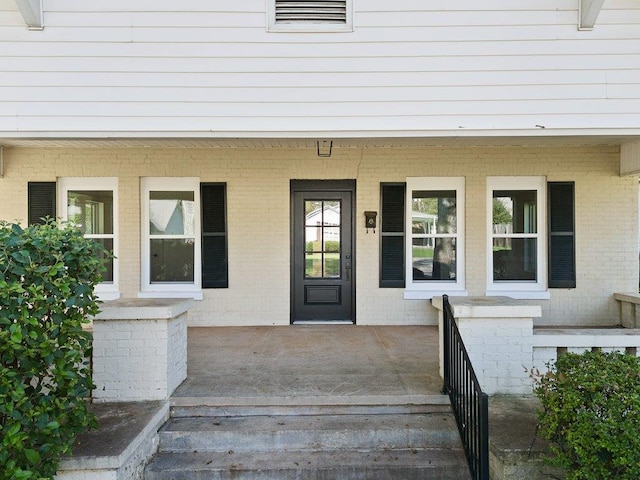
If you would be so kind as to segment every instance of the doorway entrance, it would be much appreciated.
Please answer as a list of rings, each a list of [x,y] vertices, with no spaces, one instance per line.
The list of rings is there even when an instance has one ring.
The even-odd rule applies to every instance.
[[[326,181],[322,180],[307,181],[295,180],[291,182],[291,269],[291,323],[315,322],[348,322],[355,323],[355,284],[354,227],[353,223],[354,211],[355,180]]]

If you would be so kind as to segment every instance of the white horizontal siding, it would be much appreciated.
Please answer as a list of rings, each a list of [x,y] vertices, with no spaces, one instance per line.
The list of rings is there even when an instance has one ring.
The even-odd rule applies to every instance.
[[[490,55],[511,56],[516,55],[523,56],[588,55],[637,54],[637,45],[633,41],[623,42],[611,40],[590,40],[587,46],[589,50],[585,52],[585,41],[577,39],[565,40],[561,42],[554,40],[523,40],[504,42],[486,41],[460,42],[433,41],[428,43],[415,41],[394,42],[332,43],[322,43],[320,48],[310,48],[310,43],[283,43],[255,42],[235,43],[232,48],[222,48],[212,51],[211,43],[199,42],[168,43],[165,38],[164,42],[154,43],[106,42],[100,45],[100,57],[129,57],[133,56],[152,57],[251,58],[273,58],[275,48],[278,52],[278,58],[328,58],[345,57],[349,58],[372,57],[434,57]],[[45,43],[6,41],[1,43],[5,50],[3,57],[62,56],[75,57],[96,56],[95,42],[74,42],[62,41]]]
[[[17,7],[15,0],[0,0],[0,28],[5,27],[20,27],[25,28],[24,20],[20,12]]]
[[[561,134],[566,130],[561,125],[550,123],[542,116],[503,115],[491,114],[493,124],[504,128],[487,128],[485,115],[478,116],[453,114],[449,115],[389,116],[382,114],[367,120],[367,129],[363,131],[359,119],[342,116],[336,118],[315,116],[310,107],[305,117],[258,117],[254,115],[243,117],[215,118],[191,116],[117,116],[93,115],[90,106],[80,116],[61,116],[45,117],[40,115],[33,117],[20,115],[16,120],[0,116],[0,132],[19,126],[14,135],[19,138],[37,136],[38,132],[46,132],[46,138],[66,138],[70,136],[68,132],[75,132],[72,138],[85,137],[155,137],[160,135],[172,138],[209,137],[213,135],[224,137],[242,137],[242,132],[252,136],[281,138],[298,137],[360,137],[373,134],[380,137],[392,136],[396,131],[405,136],[439,136],[442,131],[446,136],[473,137],[495,134],[511,136],[534,136],[535,130],[542,136],[551,136]],[[637,130],[637,112],[629,114],[599,114],[598,129],[611,131],[618,134],[629,129]],[[593,128],[588,115],[576,113],[562,116],[563,123],[571,124],[576,131]],[[290,125],[290,129],[284,131],[281,125]],[[569,134],[575,135],[575,131],[570,129]]]
[[[99,28],[91,26],[68,28],[46,26],[43,32],[36,33],[26,30],[23,26],[0,28],[0,48],[4,49],[1,43],[17,41],[38,46],[40,41],[51,43],[83,43],[92,44],[109,43],[114,44],[121,43],[148,44],[160,54],[164,44],[197,44],[210,46],[210,54],[214,56],[220,52],[226,54],[237,45],[266,45],[272,47],[271,56],[279,58],[286,56],[286,51],[281,53],[278,47],[288,45],[303,45],[311,53],[319,54],[314,47],[338,44],[351,51],[351,55],[358,55],[357,48],[370,44],[388,44],[396,47],[396,52],[401,55],[405,43],[422,42],[426,51],[435,50],[443,43],[471,45],[476,42],[489,42],[495,44],[512,41],[524,55],[529,42],[555,42],[559,48],[564,41],[574,41],[582,44],[582,50],[587,54],[591,45],[600,42],[615,42],[638,41],[640,25],[602,25],[590,32],[578,32],[574,24],[561,27],[556,26],[482,27],[389,27],[382,29],[367,28],[363,27],[354,33],[314,34],[269,33],[259,28],[228,27],[212,28],[148,28],[126,27]],[[251,71],[249,64],[247,70]]]
[[[19,11],[19,10],[15,1],[16,0],[0,0],[0,12],[7,11]]]
[[[577,0],[517,0],[461,1],[449,4],[419,0],[369,0],[356,3],[354,33],[267,33],[264,0],[225,1],[193,0],[90,1],[50,0],[44,3],[45,31],[27,31],[13,1],[0,0],[0,137],[18,131],[117,131],[278,132],[384,131],[472,129],[484,130],[549,128],[554,129],[640,128],[640,3],[634,0],[607,0],[593,32],[577,31]]]
[[[46,0],[45,9],[57,12],[117,12],[121,11],[128,12],[134,11],[145,12],[209,12],[213,11],[224,12],[264,12],[265,4],[264,0],[245,0],[239,1],[213,0],[184,0],[180,2],[165,0],[95,0],[88,2],[79,2],[75,0]],[[215,11],[211,4],[215,2]]]
[[[560,85],[594,85],[640,84],[640,71],[622,71],[610,72],[586,69],[582,70],[539,71],[527,70],[492,72],[467,72],[463,75],[452,76],[450,72],[413,72],[409,78],[405,72],[370,72],[358,74],[350,72],[326,72],[316,73],[312,76],[306,73],[248,73],[239,78],[235,72],[215,73],[175,73],[157,72],[152,75],[142,72],[75,72],[71,75],[63,72],[42,72],[36,76],[26,77],[22,71],[6,72],[0,75],[0,87],[49,87],[62,89],[66,87],[94,87],[142,89],[158,87],[189,88],[209,88],[214,89],[235,88],[258,89],[267,85],[275,91],[280,88],[340,88],[348,92],[361,88],[375,87],[394,90],[399,86],[406,88],[417,87],[423,89],[426,83],[432,88],[444,86],[456,86],[466,88],[473,84],[477,88],[499,86],[535,85],[540,88],[545,86]]]
[[[636,60],[636,56],[629,54],[608,54],[597,59],[588,55],[519,55],[509,56],[487,55],[480,56],[416,57],[322,57],[318,58],[292,57],[278,59],[270,58],[252,58],[160,57],[155,58],[130,56],[124,57],[105,57],[87,56],[82,58],[74,57],[45,56],[41,57],[6,57],[1,68],[7,72],[32,71],[52,72],[61,70],[69,72],[131,71],[136,72],[184,72],[201,73],[234,72],[241,76],[248,61],[262,73],[285,73],[306,72],[310,74],[325,72],[341,72],[362,73],[386,71],[391,72],[404,72],[408,70],[426,72],[466,72],[486,69],[503,71],[518,70],[579,70],[585,67],[589,67],[596,61],[603,70],[626,69]]]
[[[21,86],[12,88],[8,95],[8,89],[0,90],[0,102],[12,102],[16,96],[28,98],[31,103],[43,103],[55,97],[57,102],[112,102],[115,96],[120,103],[143,102],[189,102],[226,104],[231,103],[238,103],[237,98],[242,98],[242,103],[272,103],[285,105],[309,102],[309,90],[313,89],[314,98],[311,103],[330,103],[361,102],[374,103],[380,101],[381,91],[385,102],[439,102],[472,101],[477,100],[478,92],[465,86],[453,87],[437,87],[426,89],[419,87],[362,87],[353,92],[340,87],[282,87],[272,88],[268,97],[257,87],[241,88],[231,86],[218,88],[202,87],[169,88],[162,87],[44,87],[36,89]],[[550,99],[563,100],[572,100],[576,99],[589,100],[595,97],[632,98],[635,92],[625,90],[629,85],[609,86],[595,84],[589,85],[573,85],[548,85],[537,87],[533,93],[528,86],[494,86],[478,87],[485,97],[495,101],[521,100],[526,101]],[[619,92],[614,97],[613,92]]]

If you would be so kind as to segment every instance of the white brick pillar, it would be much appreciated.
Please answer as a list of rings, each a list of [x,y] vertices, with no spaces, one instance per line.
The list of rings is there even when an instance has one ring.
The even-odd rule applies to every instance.
[[[620,314],[620,323],[625,328],[640,328],[640,294],[636,292],[631,292],[629,293],[615,293],[614,298],[619,302]]]
[[[533,364],[533,318],[541,316],[541,307],[507,297],[449,297],[454,317],[483,392],[490,394],[532,394],[532,383],[529,376],[529,371]],[[439,310],[440,324],[440,351],[441,373],[443,360],[442,321],[442,297],[434,297],[432,303]]]
[[[187,377],[187,312],[193,305],[193,299],[119,299],[103,303],[101,311],[93,320],[93,378],[96,388],[93,392],[94,401],[103,402],[158,400],[168,399],[178,385]]]

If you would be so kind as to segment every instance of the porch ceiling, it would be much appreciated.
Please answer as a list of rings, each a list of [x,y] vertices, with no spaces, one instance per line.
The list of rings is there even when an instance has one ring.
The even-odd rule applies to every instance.
[[[13,147],[31,147],[64,148],[74,147],[89,148],[220,148],[263,149],[279,148],[296,149],[316,148],[317,140],[332,140],[334,148],[389,148],[443,146],[566,146],[597,145],[620,145],[640,140],[640,135],[557,135],[535,136],[451,136],[429,137],[376,137],[342,138],[328,135],[309,138],[225,138],[177,137],[173,138],[119,137],[97,137],[75,138],[48,137],[0,138],[0,146]]]

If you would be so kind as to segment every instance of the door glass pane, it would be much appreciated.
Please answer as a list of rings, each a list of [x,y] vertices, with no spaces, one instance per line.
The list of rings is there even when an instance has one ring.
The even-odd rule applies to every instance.
[[[305,256],[305,276],[308,278],[322,278],[322,253],[307,253]]]
[[[336,253],[324,253],[324,278],[336,278],[340,277],[340,255]]]
[[[67,219],[79,227],[84,235],[113,234],[113,191],[109,191],[69,190],[67,196]]]
[[[337,200],[305,200],[305,278],[333,278],[340,277],[341,266],[340,262],[341,242],[341,202]]]
[[[527,281],[537,281],[537,239],[533,238],[494,238],[493,243],[493,277],[494,281],[512,281],[516,280]]]
[[[149,199],[149,233],[152,235],[180,235],[195,236],[195,212],[194,191],[151,191]]]
[[[323,250],[326,252],[340,252],[340,228],[336,227],[323,227],[323,236],[324,246]]]
[[[446,238],[414,238],[412,242],[413,281],[456,281],[456,245],[455,238],[448,237]]]
[[[305,251],[307,252],[322,251],[322,227],[305,227]]]
[[[194,239],[150,239],[150,266],[151,264],[150,279],[151,283],[180,282],[186,282],[193,283],[194,279]]]
[[[323,226],[341,226],[341,208],[340,201],[323,201]]]

